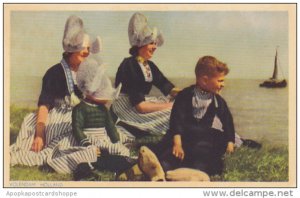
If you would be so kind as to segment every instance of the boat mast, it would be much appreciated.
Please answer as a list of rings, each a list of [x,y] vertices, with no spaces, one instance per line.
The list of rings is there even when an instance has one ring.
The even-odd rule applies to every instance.
[[[277,79],[278,75],[278,68],[277,53],[277,47],[276,49],[276,53],[274,63],[274,68],[273,75],[271,79]]]

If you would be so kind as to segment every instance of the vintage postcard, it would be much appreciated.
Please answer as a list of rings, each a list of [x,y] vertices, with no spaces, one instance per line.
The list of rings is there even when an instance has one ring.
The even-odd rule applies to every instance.
[[[99,4],[12,4],[4,3],[4,37],[4,130],[3,134],[4,150],[4,188],[18,188],[115,187],[138,188],[146,187],[177,188],[193,187],[197,188],[218,187],[226,188],[245,187],[296,187],[296,146],[296,26],[297,4],[291,4]],[[203,71],[202,67],[212,67]]]

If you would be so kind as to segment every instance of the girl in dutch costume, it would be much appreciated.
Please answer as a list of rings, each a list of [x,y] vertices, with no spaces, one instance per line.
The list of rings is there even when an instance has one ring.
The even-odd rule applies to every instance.
[[[113,102],[112,109],[113,113],[118,117],[118,124],[126,127],[130,126],[129,130],[132,129],[138,129],[137,131],[145,132],[149,134],[160,135],[164,134],[168,128],[170,111],[173,104],[170,99],[176,95],[178,91],[174,86],[162,73],[154,62],[150,61],[157,47],[163,45],[163,38],[161,33],[155,28],[149,28],[146,17],[140,13],[135,13],[130,20],[128,30],[128,34],[131,47],[130,52],[132,56],[123,60],[118,69],[115,81],[115,87],[122,83],[122,87],[120,97]],[[165,96],[160,97],[151,97],[148,95],[153,85],[157,87]]]
[[[95,59],[88,58],[81,64],[77,73],[77,78],[78,88],[82,91],[84,98],[79,104],[74,107],[72,114],[72,128],[74,137],[80,144],[80,146],[90,148],[94,147],[97,155],[97,161],[93,163],[82,163],[77,168],[74,175],[76,180],[80,180],[87,176],[91,177],[99,171],[107,170],[119,173],[131,167],[135,161],[135,160],[126,157],[130,155],[129,149],[120,142],[120,136],[110,113],[105,105],[110,101],[118,97],[121,87],[121,83],[116,90],[112,86],[110,79],[106,75],[104,66]],[[97,180],[102,178],[94,178]]]
[[[71,173],[76,167],[80,163],[88,161],[96,161],[97,157],[93,150],[80,147],[79,146],[72,134],[71,117],[73,107],[80,102],[80,98],[82,98],[82,93],[78,88],[76,84],[76,74],[80,63],[86,59],[90,53],[98,53],[100,50],[100,38],[98,37],[92,42],[91,36],[85,33],[82,19],[76,16],[70,16],[66,22],[62,44],[64,49],[63,58],[59,63],[51,67],[46,73],[43,78],[42,88],[38,103],[38,108],[37,113],[31,113],[25,117],[15,144],[11,145],[10,150],[10,165],[20,164],[30,166],[42,165],[47,164],[60,173]]]

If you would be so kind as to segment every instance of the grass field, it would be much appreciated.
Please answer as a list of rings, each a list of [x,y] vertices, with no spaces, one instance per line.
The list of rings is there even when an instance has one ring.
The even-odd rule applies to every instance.
[[[273,145],[263,142],[263,147],[259,150],[246,147],[238,148],[233,154],[225,155],[225,169],[223,174],[212,177],[212,181],[264,181],[268,182],[272,181],[288,181],[288,164],[288,147],[285,145]],[[15,181],[72,181],[73,179],[72,175],[68,174],[60,174],[53,172],[48,166],[34,167],[29,167],[18,165],[16,166],[10,167],[10,180]],[[23,119],[26,114],[35,110],[31,108],[20,108],[16,106],[10,106],[10,143],[15,142],[20,127]],[[107,181],[115,180],[114,174],[106,171],[101,178]],[[149,138],[139,139],[139,144],[145,144],[157,141],[157,138]]]

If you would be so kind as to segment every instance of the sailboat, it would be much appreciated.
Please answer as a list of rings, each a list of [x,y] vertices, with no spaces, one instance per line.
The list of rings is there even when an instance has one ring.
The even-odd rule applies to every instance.
[[[287,85],[287,81],[284,79],[278,79],[278,53],[276,48],[275,60],[274,63],[274,67],[273,76],[269,79],[260,84],[260,87],[275,88],[279,88],[286,87]]]

